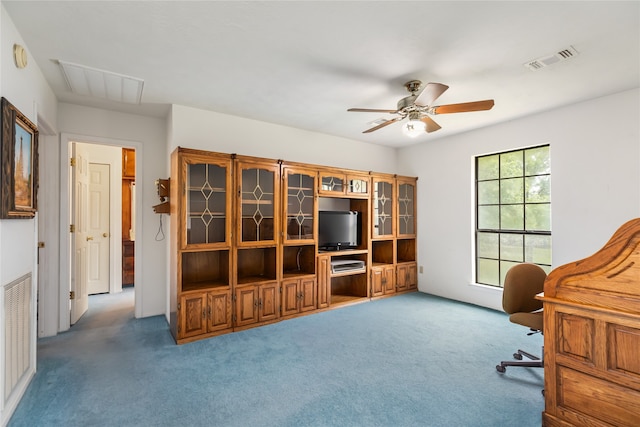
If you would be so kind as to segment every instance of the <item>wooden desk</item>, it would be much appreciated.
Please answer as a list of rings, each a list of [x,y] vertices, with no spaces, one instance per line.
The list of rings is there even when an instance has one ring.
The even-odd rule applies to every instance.
[[[620,227],[605,246],[593,256],[554,269],[546,279],[542,299],[544,303],[544,343],[545,409],[542,415],[543,426],[640,426],[640,218],[629,221]]]

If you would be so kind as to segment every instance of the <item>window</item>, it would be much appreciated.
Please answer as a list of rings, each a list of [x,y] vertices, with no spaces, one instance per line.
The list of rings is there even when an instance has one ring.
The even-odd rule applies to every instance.
[[[524,262],[538,264],[548,273],[551,269],[551,235],[550,162],[549,145],[477,157],[475,166],[476,172],[476,283],[502,287],[506,273],[513,265]]]

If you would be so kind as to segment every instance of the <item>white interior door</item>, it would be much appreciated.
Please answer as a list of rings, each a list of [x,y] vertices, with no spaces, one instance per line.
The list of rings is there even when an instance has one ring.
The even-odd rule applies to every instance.
[[[74,232],[72,242],[72,262],[73,274],[71,280],[70,324],[74,325],[88,309],[88,273],[87,269],[88,241],[88,204],[89,170],[88,152],[82,144],[73,143],[72,148],[72,156],[76,163],[71,169],[73,186],[72,209]]]
[[[108,293],[110,286],[110,164],[89,163],[89,188],[88,211],[88,229],[87,233],[88,245],[88,294]]]

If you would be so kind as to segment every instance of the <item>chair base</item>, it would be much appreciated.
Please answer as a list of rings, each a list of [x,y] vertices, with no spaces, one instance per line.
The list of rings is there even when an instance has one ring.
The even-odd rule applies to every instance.
[[[518,351],[512,355],[516,361],[503,361],[498,365],[496,365],[496,370],[501,373],[505,372],[507,366],[534,367],[544,367],[544,362],[542,358],[536,356],[522,350],[518,349]],[[531,360],[523,361],[522,362],[523,356]]]

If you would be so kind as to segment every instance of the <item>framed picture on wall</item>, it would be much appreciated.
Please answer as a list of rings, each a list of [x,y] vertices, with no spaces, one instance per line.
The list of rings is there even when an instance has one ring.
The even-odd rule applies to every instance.
[[[38,131],[35,125],[23,114],[12,105],[4,96],[1,100],[1,114],[2,130],[0,138],[0,219],[25,218],[33,218],[37,210],[38,169]]]

